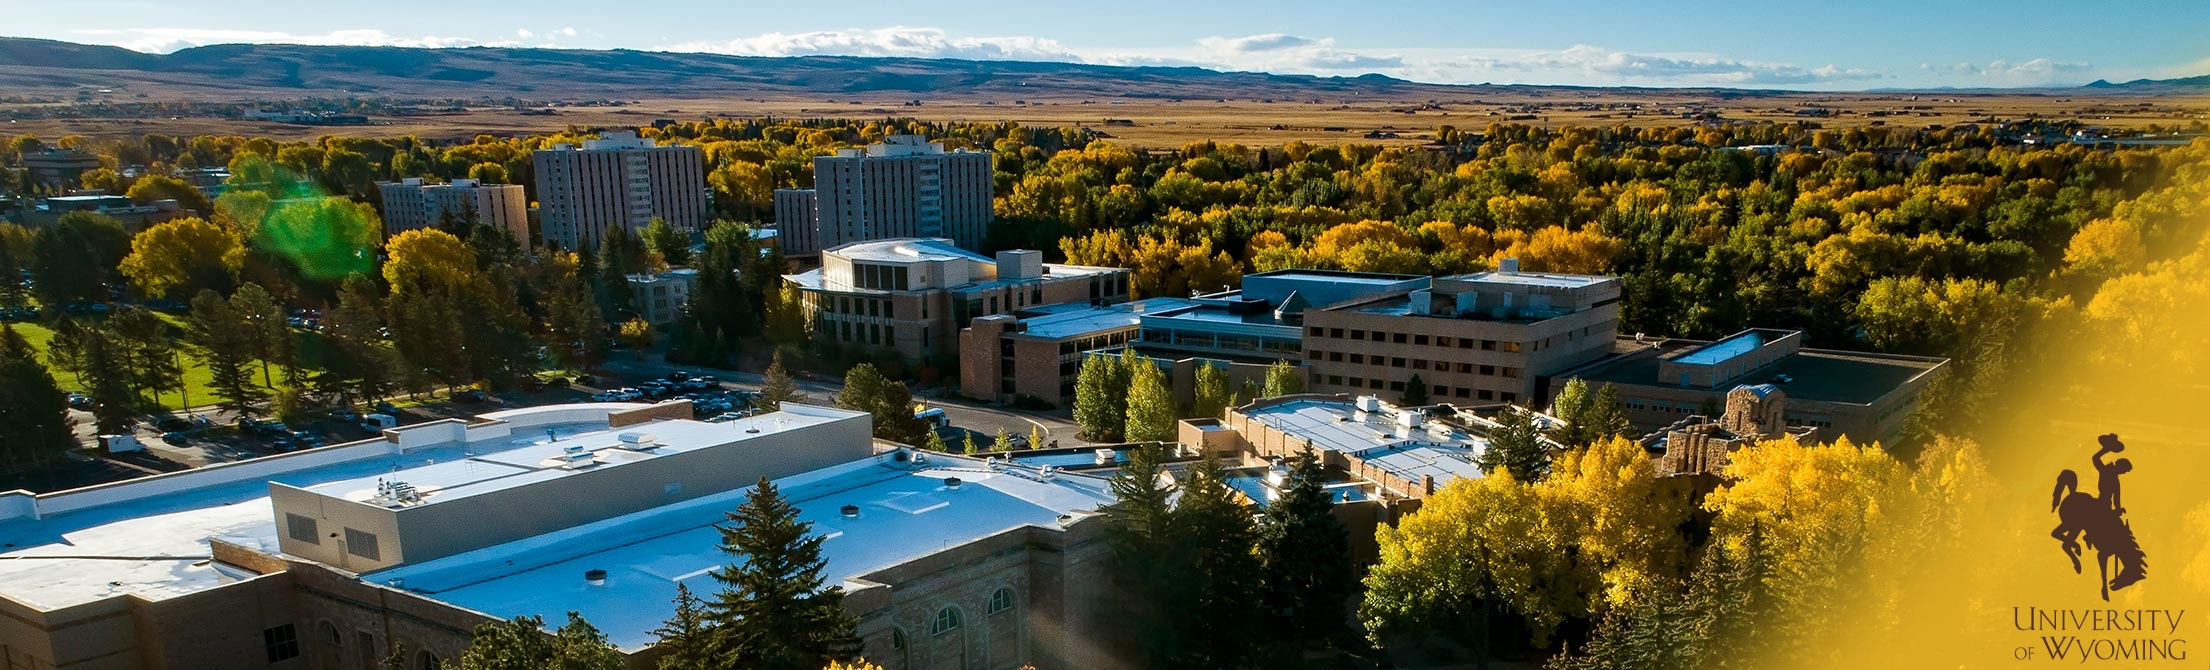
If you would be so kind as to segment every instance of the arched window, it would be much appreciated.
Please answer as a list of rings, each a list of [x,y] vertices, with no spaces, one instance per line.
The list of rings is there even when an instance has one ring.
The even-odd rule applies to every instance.
[[[907,649],[908,644],[906,636],[901,629],[893,629],[892,634],[892,649],[900,651]]]
[[[1012,609],[1013,599],[1012,592],[1007,588],[999,588],[991,593],[988,604],[987,613],[993,615]]]
[[[931,628],[932,635],[942,635],[958,629],[962,623],[962,617],[960,611],[954,607],[945,607],[938,612]]]
[[[440,670],[442,666],[442,661],[428,650],[423,650],[417,653],[416,670]]]

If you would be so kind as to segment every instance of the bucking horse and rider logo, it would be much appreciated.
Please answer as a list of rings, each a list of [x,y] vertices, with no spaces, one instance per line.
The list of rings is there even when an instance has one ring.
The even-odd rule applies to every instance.
[[[2132,463],[2124,457],[2105,463],[2104,456],[2123,452],[2125,447],[2114,433],[2099,436],[2101,449],[2090,458],[2097,474],[2097,495],[2092,496],[2080,491],[2078,475],[2070,469],[2059,473],[2052,497],[2052,510],[2060,517],[2060,524],[2050,534],[2059,540],[2076,573],[2084,572],[2080,561],[2084,549],[2095,550],[2103,600],[2108,601],[2110,592],[2122,589],[2146,578],[2146,557],[2125,517],[2126,509],[2122,506],[2120,476],[2132,470]]]

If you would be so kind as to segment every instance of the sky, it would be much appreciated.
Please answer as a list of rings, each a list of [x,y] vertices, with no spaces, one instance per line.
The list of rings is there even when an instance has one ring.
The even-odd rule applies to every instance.
[[[0,0],[0,34],[120,46],[157,54],[205,44],[260,42],[438,47],[510,46],[703,52],[765,56],[832,54],[1158,65],[1332,76],[1375,73],[1424,82],[1727,87],[1841,90],[1890,88],[2051,86],[2210,74],[2210,3],[2203,0],[1973,0],[1704,0],[1340,1],[1276,0],[1126,0],[1076,3],[1047,0],[839,0],[831,2],[693,0],[611,3],[602,0],[306,2],[285,0]]]

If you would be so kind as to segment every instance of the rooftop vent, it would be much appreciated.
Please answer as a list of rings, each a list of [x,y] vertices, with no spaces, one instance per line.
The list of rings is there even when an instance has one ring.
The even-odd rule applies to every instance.
[[[585,572],[585,579],[587,583],[593,586],[602,586],[604,585],[608,575],[607,571],[602,569],[590,569]]]
[[[1093,463],[1097,465],[1108,465],[1116,462],[1117,456],[1114,450],[1101,448],[1093,451]]]
[[[1356,398],[1354,402],[1356,409],[1367,412],[1375,412],[1380,410],[1380,402],[1377,397],[1368,395],[1363,395]]]
[[[961,479],[957,477],[947,477],[942,481],[946,489],[955,490],[959,489],[962,483]]]
[[[1058,470],[1056,466],[1048,465],[1044,465],[1039,468],[1039,478],[1049,481],[1055,478]]]
[[[1515,257],[1509,257],[1500,261],[1498,271],[1501,274],[1510,275],[1517,274],[1520,269],[1519,260]]]
[[[840,513],[847,518],[855,518],[859,516],[860,512],[860,506],[848,504],[840,507]]]
[[[634,451],[649,451],[660,446],[656,440],[656,435],[651,433],[635,432],[624,432],[617,436],[622,448]]]

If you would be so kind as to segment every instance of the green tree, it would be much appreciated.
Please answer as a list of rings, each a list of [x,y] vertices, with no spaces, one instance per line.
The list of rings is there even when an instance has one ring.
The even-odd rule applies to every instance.
[[[1406,389],[1401,397],[1401,404],[1406,407],[1416,407],[1429,405],[1428,386],[1420,375],[1415,374],[1406,381]]]
[[[34,261],[31,268],[39,301],[51,309],[83,302],[106,302],[119,263],[129,253],[131,236],[116,219],[99,213],[78,211],[62,215],[55,224],[39,230],[34,241]]]
[[[1595,440],[1614,436],[1635,437],[1635,432],[1631,423],[1625,413],[1625,407],[1618,397],[1616,387],[1608,381],[1599,388],[1584,423],[1589,426]]]
[[[784,365],[781,352],[777,352],[772,355],[771,363],[765,372],[761,389],[754,402],[755,406],[764,411],[778,411],[785,402],[806,402],[806,397],[798,386],[797,382]]]
[[[1178,571],[1184,563],[1172,503],[1175,491],[1161,462],[1161,450],[1154,445],[1131,449],[1127,460],[1107,483],[1114,500],[1104,508],[1108,531],[1107,539],[1115,554],[1113,599],[1121,615],[1118,620],[1127,622],[1145,657],[1141,667],[1167,667],[1166,660],[1176,655],[1187,632],[1178,625],[1176,601],[1184,574]]]
[[[992,449],[998,451],[1010,451],[1013,447],[1010,441],[1012,437],[1008,430],[1004,427],[1000,425],[993,438],[993,445]]]
[[[1193,418],[1222,418],[1226,409],[1235,401],[1225,371],[1218,365],[1208,361],[1199,364],[1194,372],[1194,381],[1192,414]]]
[[[1123,433],[1128,388],[1119,358],[1095,352],[1086,355],[1078,372],[1073,414],[1086,439],[1108,442],[1119,441]]]
[[[552,250],[538,266],[541,278],[539,304],[543,312],[541,332],[549,355],[561,366],[572,369],[589,369],[603,362],[606,327],[590,286],[590,277],[583,269],[577,254]]]
[[[967,432],[964,437],[964,442],[962,450],[962,454],[973,455],[981,452],[980,448],[973,432]]]
[[[723,551],[731,557],[731,563],[712,574],[725,587],[705,606],[705,618],[715,630],[712,657],[726,667],[765,670],[817,670],[832,661],[850,661],[857,655],[856,618],[842,607],[842,587],[827,584],[821,574],[827,563],[820,550],[824,537],[812,533],[812,524],[799,519],[798,512],[764,476],[748,495],[747,501],[728,517],[732,525],[720,527]]]
[[[1500,468],[1508,469],[1521,481],[1538,481],[1547,474],[1551,458],[1550,447],[1543,442],[1540,429],[1534,426],[1533,417],[1527,412],[1508,405],[1496,420],[1499,426],[1491,431],[1488,437],[1489,444],[1479,456],[1478,463],[1484,473],[1493,474]]]
[[[149,401],[157,401],[160,393],[180,390],[184,384],[183,372],[174,337],[167,322],[151,311],[138,307],[125,307],[112,314],[103,326],[124,362],[124,369],[128,376],[128,385],[135,391],[153,394]]]
[[[1550,437],[1568,448],[1588,445],[1595,439],[1598,428],[1590,424],[1595,406],[1595,399],[1585,381],[1577,377],[1570,379],[1553,400],[1551,414],[1562,421],[1563,425],[1552,427]]]
[[[124,346],[114,340],[110,334],[96,329],[89,329],[83,344],[84,373],[82,377],[86,393],[94,404],[92,410],[98,430],[104,434],[128,432],[134,423],[137,412],[138,397],[130,385],[131,373],[127,366],[127,353]]]
[[[619,649],[610,644],[604,635],[575,612],[570,611],[566,624],[550,634],[545,633],[542,617],[530,616],[479,625],[473,632],[470,644],[455,662],[459,670],[622,670],[627,666]]]
[[[1219,460],[1209,454],[1190,468],[1173,513],[1174,528],[1189,563],[1180,568],[1185,580],[1176,612],[1177,624],[1187,632],[1189,643],[1174,666],[1192,668],[1237,668],[1253,664],[1262,645],[1260,624],[1264,614],[1263,600],[1252,595],[1262,593],[1264,571],[1255,549],[1259,535],[1250,509],[1242,495],[1229,485]]]
[[[0,324],[0,469],[38,468],[60,460],[67,452],[77,447],[65,394],[47,368],[38,360],[33,348],[11,324]]]
[[[836,396],[836,405],[845,409],[868,412],[873,415],[875,437],[905,444],[917,444],[925,439],[926,426],[915,417],[914,403],[905,384],[885,378],[872,364],[861,363],[847,372],[843,388]]]
[[[1298,455],[1287,486],[1280,497],[1267,505],[1258,536],[1258,554],[1264,563],[1263,600],[1272,619],[1266,629],[1307,645],[1332,643],[1342,638],[1349,613],[1346,608],[1358,586],[1351,562],[1348,531],[1333,512],[1334,496],[1324,488],[1328,479],[1326,469],[1309,445]]]
[[[1303,378],[1296,366],[1286,361],[1278,361],[1267,368],[1263,393],[1265,397],[1275,397],[1303,392]]]
[[[284,367],[288,378],[295,373],[291,371],[296,367],[296,343],[285,316],[285,312],[274,295],[256,283],[248,282],[230,296],[231,306],[247,326],[252,343],[253,357],[259,361],[263,386],[275,388],[272,367]]]
[[[940,432],[932,430],[928,434],[922,447],[929,451],[944,453],[949,453],[949,448]]]
[[[1165,376],[1156,365],[1147,360],[1140,360],[1133,365],[1128,375],[1125,439],[1131,442],[1173,442],[1176,438],[1174,401]]]
[[[661,654],[658,667],[664,670],[703,670],[712,666],[713,637],[717,632],[707,617],[707,611],[702,602],[692,594],[687,585],[678,580],[676,594],[673,599],[674,609],[670,617],[658,628],[653,631],[656,641],[652,647]]]
[[[335,305],[324,314],[323,333],[328,346],[324,352],[324,385],[336,389],[339,395],[349,400],[354,397],[376,398],[392,392],[396,388],[397,362],[393,351],[383,338],[384,324],[381,301],[374,295],[374,282],[364,277],[356,277],[342,284]]]
[[[203,291],[191,302],[191,309],[185,321],[185,341],[197,354],[197,358],[210,372],[210,389],[223,400],[222,407],[242,414],[250,411],[252,404],[262,397],[262,388],[254,383],[247,366],[254,360],[256,347],[255,334],[250,325],[229,301],[212,291]]]
[[[690,237],[688,233],[676,229],[664,219],[655,216],[641,233],[642,241],[647,249],[658,254],[666,264],[678,266],[688,265],[690,261]]]

